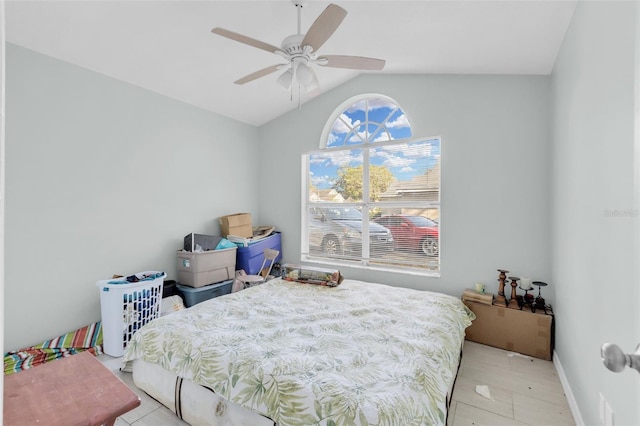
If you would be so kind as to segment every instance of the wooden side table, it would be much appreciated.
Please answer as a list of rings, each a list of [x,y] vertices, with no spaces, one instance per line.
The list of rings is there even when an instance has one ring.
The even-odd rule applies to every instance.
[[[86,425],[97,426],[105,424],[111,426],[115,423],[116,418],[140,405],[140,399],[131,389],[110,371],[90,352],[85,351],[75,355],[57,360],[4,377],[4,409],[3,420],[5,426],[16,425]]]

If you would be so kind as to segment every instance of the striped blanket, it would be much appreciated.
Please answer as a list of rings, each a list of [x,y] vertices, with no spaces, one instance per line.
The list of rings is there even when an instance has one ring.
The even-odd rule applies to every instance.
[[[90,325],[31,347],[6,353],[4,357],[4,374],[8,375],[60,358],[69,356],[87,350],[96,355],[102,354],[102,345],[103,339],[101,321]]]

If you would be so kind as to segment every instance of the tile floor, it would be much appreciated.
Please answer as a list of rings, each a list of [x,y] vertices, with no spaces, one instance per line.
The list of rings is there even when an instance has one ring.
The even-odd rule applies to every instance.
[[[570,409],[556,370],[552,362],[511,353],[507,351],[467,341],[465,345],[462,363],[455,387],[450,409],[449,426],[484,425],[490,426],[507,425],[530,425],[534,426],[575,425]],[[488,385],[492,401],[476,393],[476,385]]]
[[[552,362],[512,354],[503,350],[471,342],[466,342],[463,359],[453,396],[448,425],[453,426],[473,426],[527,425],[536,426],[571,425],[575,424],[557,373]],[[130,373],[119,372],[120,359],[104,355],[98,358],[111,370],[133,389],[141,397],[141,405],[117,419],[114,426],[169,426],[186,425],[168,409],[134,386]],[[492,400],[480,395],[476,391],[476,385],[484,385],[488,387]]]

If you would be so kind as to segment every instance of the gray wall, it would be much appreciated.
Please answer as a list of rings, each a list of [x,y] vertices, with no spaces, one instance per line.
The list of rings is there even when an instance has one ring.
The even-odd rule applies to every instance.
[[[638,403],[640,399],[638,373],[629,369],[619,374],[611,373],[602,366],[600,347],[603,342],[615,342],[628,352],[632,352],[639,340],[638,303],[638,277],[635,265],[640,253],[635,227],[640,218],[634,206],[634,168],[640,169],[634,162],[634,82],[640,70],[634,63],[637,22],[637,2],[579,2],[555,66],[551,81],[552,158],[552,222],[551,245],[553,263],[552,282],[556,288],[556,351],[581,411],[585,425],[602,424],[599,417],[599,391],[613,408],[616,425],[639,425]]]
[[[32,345],[91,323],[100,319],[99,293],[95,283],[116,273],[129,274],[147,270],[162,270],[175,279],[175,250],[181,247],[183,236],[190,232],[218,234],[217,217],[241,211],[257,212],[256,189],[258,158],[255,151],[258,133],[255,128],[205,111],[14,45],[7,44],[6,153],[6,220],[5,351]]]
[[[442,202],[441,234],[442,272],[439,278],[341,268],[346,277],[457,295],[477,281],[484,281],[489,291],[497,292],[497,268],[506,268],[514,274],[550,281],[549,232],[549,177],[548,78],[531,76],[484,76],[406,75],[384,76],[365,75],[345,84],[260,128],[260,155],[267,167],[262,169],[260,204],[263,223],[275,223],[282,231],[285,261],[300,262],[301,154],[318,148],[323,127],[335,108],[351,97],[363,93],[379,93],[395,99],[411,119],[414,136],[442,136]],[[553,302],[553,286],[548,291],[549,300]]]
[[[5,167],[5,54],[6,50],[5,39],[5,31],[0,29],[0,290],[0,323],[4,324],[4,302],[5,298],[4,291],[5,285],[4,280],[5,272],[5,246],[4,242],[5,226],[4,214],[5,208],[5,193],[4,189],[5,175],[4,171]],[[0,21],[4,29],[5,17],[4,2],[0,2]],[[0,333],[0,347],[4,347],[4,333]],[[3,377],[0,382],[4,390]],[[0,391],[1,396],[4,391]]]

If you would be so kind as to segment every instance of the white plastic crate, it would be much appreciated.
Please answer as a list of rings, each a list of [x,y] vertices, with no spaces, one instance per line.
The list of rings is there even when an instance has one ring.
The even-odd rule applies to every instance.
[[[116,357],[123,356],[124,351],[135,332],[152,320],[160,316],[163,284],[166,274],[158,271],[148,271],[135,274],[141,282],[116,284],[120,281],[126,281],[126,277],[99,281],[96,283],[100,290],[100,298],[102,318],[103,342],[103,350],[106,354]],[[154,279],[142,279],[145,277],[157,275]]]

